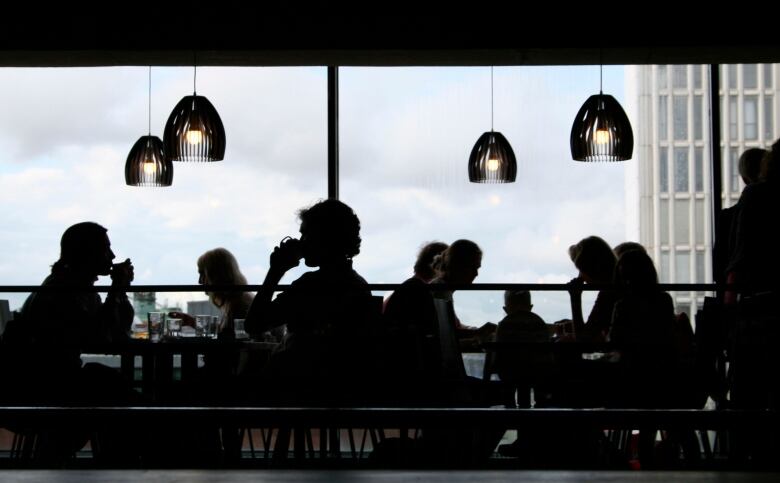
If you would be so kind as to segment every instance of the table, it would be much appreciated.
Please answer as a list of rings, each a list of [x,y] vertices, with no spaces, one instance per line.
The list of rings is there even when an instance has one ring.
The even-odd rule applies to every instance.
[[[215,356],[238,353],[248,351],[261,354],[261,357],[269,357],[278,344],[246,340],[222,340],[197,337],[191,338],[167,338],[157,342],[138,339],[131,339],[119,344],[106,344],[87,346],[82,349],[82,354],[104,354],[117,355],[121,357],[120,371],[127,380],[135,382],[135,356],[141,356],[141,374],[140,385],[142,392],[155,399],[174,382],[174,355],[181,356],[180,381],[194,381],[197,376],[199,356]]]

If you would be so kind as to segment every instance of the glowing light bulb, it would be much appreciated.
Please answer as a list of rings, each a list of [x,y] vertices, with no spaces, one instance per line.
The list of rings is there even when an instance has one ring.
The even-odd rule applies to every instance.
[[[603,129],[598,129],[595,133],[595,140],[596,144],[606,144],[610,142],[610,134],[609,130]]]
[[[196,130],[188,130],[185,135],[187,142],[191,144],[200,144],[203,139],[203,135],[200,130],[194,129]]]
[[[492,172],[494,172],[498,170],[500,165],[500,163],[498,159],[489,159],[487,162],[487,169]]]
[[[153,175],[156,173],[157,169],[156,163],[151,160],[146,160],[143,164],[143,170],[145,174],[149,175]]]

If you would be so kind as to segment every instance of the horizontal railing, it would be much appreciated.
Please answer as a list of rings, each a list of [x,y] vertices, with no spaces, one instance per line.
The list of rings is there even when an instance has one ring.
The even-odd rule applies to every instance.
[[[626,286],[611,284],[580,284],[575,286],[567,283],[476,283],[472,284],[430,284],[423,286],[431,290],[486,291],[520,290],[541,291],[583,291],[624,290]],[[118,288],[126,292],[197,292],[257,291],[263,287],[259,285],[131,285]],[[730,290],[775,291],[780,290],[780,286],[759,286],[751,284],[739,284],[721,285],[710,283],[664,283],[651,286],[652,288],[667,291],[714,291]],[[115,287],[104,285],[69,287],[62,286],[18,285],[0,285],[0,293],[58,292],[63,291],[84,291],[107,292],[118,289]],[[399,283],[376,283],[363,286],[368,290],[385,291],[396,290],[404,286]],[[279,284],[273,289],[280,291],[289,289],[291,284]],[[318,287],[294,287],[299,290],[322,290]],[[355,285],[348,285],[353,290]]]

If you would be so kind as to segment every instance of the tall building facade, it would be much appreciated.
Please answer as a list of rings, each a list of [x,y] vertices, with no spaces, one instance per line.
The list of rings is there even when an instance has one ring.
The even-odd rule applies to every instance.
[[[634,166],[627,172],[627,203],[634,203],[635,225],[630,237],[638,238],[656,262],[661,283],[710,283],[713,279],[711,259],[713,235],[711,147],[709,127],[710,97],[710,71],[708,65],[643,65],[626,67],[626,92],[627,106],[635,132]],[[722,200],[723,207],[731,206],[737,201],[744,186],[738,172],[738,158],[745,149],[753,147],[767,148],[779,137],[778,100],[780,82],[778,64],[733,64],[720,66],[720,108],[721,112]],[[673,294],[677,310],[693,315],[703,302],[704,292],[677,292]]]

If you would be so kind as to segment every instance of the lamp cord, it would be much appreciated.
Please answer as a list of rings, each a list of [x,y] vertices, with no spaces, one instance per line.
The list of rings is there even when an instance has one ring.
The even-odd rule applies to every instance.
[[[151,66],[149,66],[148,81],[148,127],[149,135],[151,135]]]
[[[603,52],[600,48],[599,50],[599,54],[600,70],[600,95],[604,94],[603,93]]]
[[[197,66],[197,55],[196,51],[193,51],[193,66],[194,70],[193,79],[193,92],[195,96],[196,94],[196,86]]]
[[[493,67],[491,64],[491,132],[493,132],[494,128],[494,102],[493,85],[494,81],[493,80]]]

